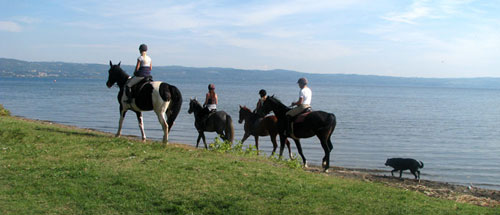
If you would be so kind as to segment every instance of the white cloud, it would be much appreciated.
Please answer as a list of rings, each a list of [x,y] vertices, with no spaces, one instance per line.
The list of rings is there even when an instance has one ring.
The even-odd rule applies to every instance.
[[[22,30],[22,28],[18,23],[10,21],[0,21],[0,31],[15,32],[21,32]]]
[[[417,0],[413,2],[408,11],[402,12],[392,12],[387,15],[382,17],[384,19],[389,21],[406,23],[409,24],[416,24],[415,20],[422,18],[428,17],[431,13],[432,9],[424,4],[428,2],[428,0],[427,0]]]
[[[384,19],[392,22],[412,24],[418,24],[417,20],[430,19],[443,19],[448,18],[457,14],[464,13],[464,10],[470,10],[474,11],[476,9],[466,7],[474,0],[414,0],[407,10],[403,12],[391,12],[381,17]]]

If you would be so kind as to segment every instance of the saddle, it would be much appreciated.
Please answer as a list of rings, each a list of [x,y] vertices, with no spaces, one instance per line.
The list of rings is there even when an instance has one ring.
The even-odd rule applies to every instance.
[[[200,121],[199,119],[199,122],[196,122],[195,120],[195,126],[202,128],[203,128],[207,125],[206,124],[207,119],[217,112],[218,111],[214,110],[209,111],[208,109],[204,108],[203,112],[203,116],[202,114]]]
[[[153,82],[152,76],[147,76],[139,82],[131,87],[131,94],[132,98],[136,98],[139,94],[139,93],[146,85],[151,83],[152,82]]]
[[[291,122],[294,123],[299,123],[303,122],[308,115],[312,112],[312,109],[310,108],[305,109],[303,112],[302,112],[292,118]]]
[[[294,139],[299,139],[295,136],[294,129],[294,125],[295,123],[299,123],[304,122],[305,118],[311,113],[312,113],[312,109],[309,107],[297,115],[291,118],[289,127],[290,131],[290,137],[292,137]]]

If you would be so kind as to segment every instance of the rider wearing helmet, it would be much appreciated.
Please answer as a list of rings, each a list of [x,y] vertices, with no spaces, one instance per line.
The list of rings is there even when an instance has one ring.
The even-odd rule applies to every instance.
[[[146,77],[150,77],[151,76],[152,64],[151,59],[147,54],[147,52],[148,48],[146,44],[140,44],[139,49],[141,56],[138,57],[135,70],[134,73],[134,77],[128,80],[128,81],[125,88],[125,93],[127,97],[126,103],[132,103],[131,87],[138,83],[143,79]]]
[[[286,132],[289,137],[292,131],[291,126],[291,119],[295,116],[303,112],[310,107],[312,97],[312,93],[311,89],[307,86],[308,82],[309,81],[305,78],[301,78],[296,82],[299,86],[300,90],[299,94],[299,98],[296,102],[292,102],[291,106],[296,106],[296,107],[286,113],[288,121],[287,125],[287,129]]]
[[[257,104],[256,105],[256,109],[255,107],[254,113],[258,113],[259,110],[262,106],[264,102],[267,98],[267,94],[266,90],[262,89],[259,92],[260,98]]]

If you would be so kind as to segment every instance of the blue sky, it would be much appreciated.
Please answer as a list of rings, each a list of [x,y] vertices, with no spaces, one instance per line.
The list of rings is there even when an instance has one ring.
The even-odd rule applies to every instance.
[[[410,77],[500,77],[500,1],[446,0],[437,1],[429,0],[360,0],[270,1],[213,1],[209,0],[193,1],[117,1],[95,0],[80,1],[52,0],[45,1],[1,0],[0,17],[0,57],[34,61],[57,61],[106,64],[111,60],[132,65],[139,54],[138,47],[142,42],[148,44],[153,66],[176,65],[199,67],[226,67],[246,69],[286,69],[310,73],[337,73],[383,75]]]

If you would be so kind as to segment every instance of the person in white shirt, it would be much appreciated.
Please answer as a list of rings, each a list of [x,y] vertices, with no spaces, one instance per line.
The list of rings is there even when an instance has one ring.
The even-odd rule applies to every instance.
[[[132,101],[131,91],[131,87],[138,83],[146,77],[150,77],[151,75],[152,66],[152,62],[151,58],[147,55],[147,52],[148,48],[146,44],[142,44],[139,46],[139,50],[141,54],[142,55],[138,57],[136,67],[134,73],[134,77],[128,80],[125,89],[125,93],[127,97],[126,103],[131,103]]]
[[[299,98],[296,102],[292,102],[291,106],[297,106],[286,113],[288,119],[286,132],[287,136],[291,136],[291,119],[295,116],[305,111],[306,109],[311,108],[312,93],[311,89],[307,86],[308,82],[309,81],[305,78],[300,78],[297,82],[299,86],[300,90],[299,94]]]

